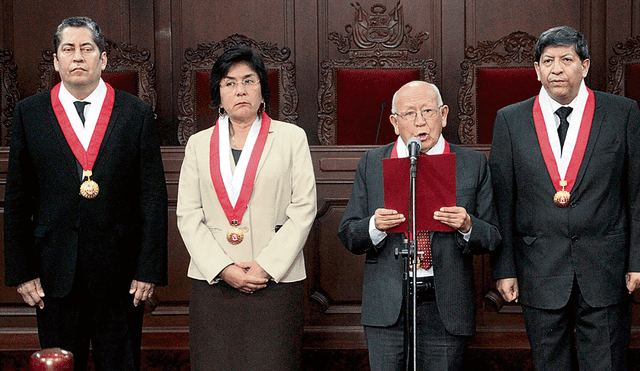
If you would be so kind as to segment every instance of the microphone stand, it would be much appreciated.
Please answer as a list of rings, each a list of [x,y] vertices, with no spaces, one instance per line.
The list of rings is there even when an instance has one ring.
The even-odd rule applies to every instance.
[[[408,219],[408,233],[409,239],[404,239],[403,249],[400,253],[397,247],[395,251],[396,259],[399,255],[403,255],[404,268],[403,285],[403,294],[405,301],[404,342],[405,366],[405,371],[415,371],[417,367],[417,299],[416,295],[417,291],[417,246],[416,237],[417,233],[416,228],[416,192],[417,162],[417,156],[411,158],[410,183],[410,196]]]
[[[378,125],[374,145],[377,145],[379,134],[380,129],[381,127],[381,123],[383,116],[384,111],[386,107],[386,103],[383,102],[381,105],[381,111]]]

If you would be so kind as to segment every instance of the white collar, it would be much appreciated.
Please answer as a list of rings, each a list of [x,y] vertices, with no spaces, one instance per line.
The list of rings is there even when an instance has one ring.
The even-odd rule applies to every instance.
[[[92,103],[90,104],[93,105],[96,103],[100,103],[100,107],[101,106],[107,91],[106,85],[101,78],[98,85],[90,95],[81,101]],[[61,83],[61,87],[59,91],[59,98],[62,103],[68,102],[72,103],[79,100],[76,98],[69,92],[64,83]]]
[[[226,115],[218,119],[219,146],[220,172],[232,206],[235,206],[240,193],[250,157],[260,131],[262,120],[260,115],[257,116],[251,127],[238,162],[235,166],[235,171],[232,171],[232,159],[230,147],[229,132],[230,119]]]
[[[441,134],[437,142],[426,154],[429,155],[436,155],[443,154],[445,149],[445,141],[443,135]],[[409,153],[408,154],[408,149],[406,145],[400,136],[398,136],[396,148],[397,152],[398,158],[403,158],[408,157]]]

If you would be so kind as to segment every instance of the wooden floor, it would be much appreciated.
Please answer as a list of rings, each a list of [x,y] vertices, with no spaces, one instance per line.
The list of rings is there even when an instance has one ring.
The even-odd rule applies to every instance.
[[[465,360],[464,371],[526,371],[533,370],[529,350],[523,349],[496,350],[480,349],[469,349]],[[369,371],[367,356],[367,350],[319,350],[305,349],[303,355],[303,371]],[[182,350],[143,350],[142,357],[142,371],[190,371],[188,350]],[[28,371],[28,360],[33,351],[0,351],[0,370],[7,371]],[[631,350],[629,358],[629,370],[640,371],[640,350]],[[91,371],[95,370],[90,366]]]
[[[303,371],[370,371],[367,358],[367,350],[347,350],[343,351],[331,350],[305,350],[303,356]],[[470,350],[464,370],[483,371],[513,370],[524,371],[531,370],[528,351],[511,351],[499,354],[493,350],[493,355],[485,351],[478,351]],[[142,371],[190,371],[188,350],[175,350],[169,351],[149,350],[142,353]],[[9,351],[0,353],[0,370],[28,371],[28,360],[32,351]]]

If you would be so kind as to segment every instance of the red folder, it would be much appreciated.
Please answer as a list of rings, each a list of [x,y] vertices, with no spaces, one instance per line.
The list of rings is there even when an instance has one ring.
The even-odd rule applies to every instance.
[[[456,206],[456,165],[454,153],[438,155],[420,155],[417,159],[416,196],[416,230],[439,231],[454,231],[452,228],[434,219],[434,212],[443,207]],[[394,210],[405,215],[406,221],[386,232],[392,233],[407,232],[408,228],[410,177],[410,158],[405,158],[383,159],[384,192],[385,208]]]

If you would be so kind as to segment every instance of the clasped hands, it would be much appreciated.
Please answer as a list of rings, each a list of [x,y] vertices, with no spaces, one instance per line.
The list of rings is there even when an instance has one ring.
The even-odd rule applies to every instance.
[[[472,226],[472,222],[470,217],[464,207],[455,206],[453,207],[444,207],[434,213],[434,219],[439,221],[463,233],[466,233],[470,231]],[[385,231],[398,225],[405,221],[404,215],[399,213],[395,210],[380,208],[375,211],[374,217],[376,228],[381,231]]]
[[[31,306],[37,306],[41,309],[45,308],[43,299],[45,295],[44,291],[41,285],[40,278],[37,278],[18,285],[17,292],[21,295],[24,302]],[[152,295],[156,284],[134,280],[133,279],[128,293],[134,296],[133,302],[134,306],[138,306],[142,302],[148,300]]]
[[[220,278],[233,287],[243,293],[250,294],[258,290],[265,288],[271,276],[254,260],[249,262],[236,262],[225,267],[220,274]]]

